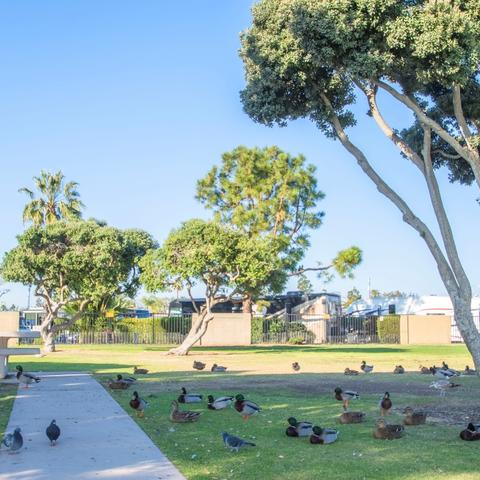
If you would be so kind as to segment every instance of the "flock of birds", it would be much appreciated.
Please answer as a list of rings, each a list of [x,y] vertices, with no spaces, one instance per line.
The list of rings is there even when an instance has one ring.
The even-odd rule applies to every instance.
[[[24,442],[20,427],[16,427],[12,433],[6,433],[6,434],[0,443],[0,446],[6,447],[7,451],[11,453],[17,453],[22,447]],[[34,383],[39,383],[41,379],[39,377],[24,371],[22,366],[18,365],[16,368],[16,377],[20,384],[23,384],[27,388]],[[54,418],[47,427],[45,432],[51,446],[55,446],[58,439],[60,437],[61,431]]]
[[[404,416],[403,425],[386,423],[385,417],[391,412],[393,404],[390,393],[385,391],[379,402],[380,418],[376,421],[373,433],[374,438],[391,440],[401,438],[405,432],[404,425],[412,426],[426,424],[427,412],[407,407],[403,410]],[[333,428],[323,428],[308,421],[299,421],[291,416],[287,420],[288,426],[285,432],[288,437],[308,437],[311,444],[330,444],[338,439],[339,431]],[[212,410],[223,410],[231,406],[246,420],[260,412],[261,408],[257,403],[245,398],[242,393],[235,396],[222,396],[215,399],[211,394],[207,396],[207,409]],[[436,378],[429,386],[440,391],[443,397],[448,389],[459,387],[452,379],[464,375],[475,375],[476,371],[467,366],[462,372],[451,368],[443,361],[441,367],[428,367],[420,366],[420,374],[432,375]],[[203,412],[179,409],[179,404],[188,404],[203,403],[203,394],[189,392],[182,386],[178,399],[171,401],[170,421],[176,423],[189,423],[198,421]],[[350,402],[361,398],[358,392],[337,387],[333,391],[335,400],[342,402],[343,410],[337,421],[342,424],[354,424],[364,422],[365,412],[349,410]],[[7,433],[0,444],[6,447],[9,452],[17,452],[23,447],[23,439],[20,428],[16,428],[12,433]],[[221,433],[224,446],[237,453],[242,447],[249,446],[256,447],[253,443],[225,432]],[[135,384],[137,380],[135,377],[118,374],[115,380],[109,378],[107,385],[114,390],[124,390]],[[147,401],[139,395],[138,391],[134,391],[128,405],[142,418],[149,405]],[[16,368],[16,379],[27,388],[32,384],[40,382],[39,377],[27,372],[19,364]],[[467,441],[480,440],[480,424],[469,423],[465,429],[460,432],[460,438]],[[60,436],[61,430],[53,419],[46,429],[46,435],[53,447]],[[372,373],[375,367],[362,361],[359,369],[365,374]],[[226,372],[227,367],[212,364],[211,372]],[[193,361],[194,370],[204,370],[206,366],[204,362]],[[147,375],[149,370],[135,367],[132,372],[136,375]],[[359,371],[346,368],[343,374],[351,376],[360,375]],[[406,369],[401,365],[396,365],[393,374],[404,374]],[[292,370],[298,373],[301,368],[299,362],[293,362]]]

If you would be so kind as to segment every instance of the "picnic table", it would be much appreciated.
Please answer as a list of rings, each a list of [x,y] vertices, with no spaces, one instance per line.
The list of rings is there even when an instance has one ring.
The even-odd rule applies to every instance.
[[[0,331],[0,379],[6,378],[8,374],[8,357],[11,355],[35,355],[40,353],[40,348],[8,348],[8,341],[12,338],[23,339],[21,338],[34,339],[40,337],[40,333],[36,331],[24,330],[20,330],[18,331]]]

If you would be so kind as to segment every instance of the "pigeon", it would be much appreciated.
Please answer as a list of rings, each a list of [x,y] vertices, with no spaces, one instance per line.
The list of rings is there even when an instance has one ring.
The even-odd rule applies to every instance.
[[[235,436],[231,435],[227,432],[223,432],[222,435],[223,440],[225,447],[229,448],[231,452],[238,452],[242,447],[247,446],[251,446],[255,448],[256,444],[244,440]]]
[[[361,370],[365,373],[369,373],[373,371],[374,367],[373,365],[367,365],[365,361],[362,361],[361,366],[360,365]]]
[[[19,365],[15,367],[17,371],[16,377],[19,382],[25,385],[25,388],[28,388],[28,385],[34,383],[32,382],[39,383],[41,379],[38,377],[32,374],[23,371],[23,367]]]
[[[344,411],[348,411],[349,401],[351,400],[355,400],[359,399],[359,394],[356,392],[347,390],[343,391],[340,387],[336,387],[334,391],[335,395],[335,399],[343,402],[343,407]]]
[[[51,445],[52,446],[56,445],[56,443],[59,437],[61,432],[60,429],[56,423],[56,420],[52,420],[50,424],[47,428],[46,430],[46,434],[50,441]]]
[[[299,372],[301,368],[299,363],[297,362],[293,362],[292,364],[292,368],[295,372]]]
[[[1,443],[1,444],[5,445],[10,452],[18,452],[23,445],[23,438],[21,434],[21,428],[16,428],[13,433],[6,434]]]

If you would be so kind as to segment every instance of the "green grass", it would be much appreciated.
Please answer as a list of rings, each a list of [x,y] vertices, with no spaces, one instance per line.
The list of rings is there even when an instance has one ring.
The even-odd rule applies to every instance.
[[[139,379],[137,390],[151,403],[144,419],[135,419],[152,439],[189,480],[218,479],[292,479],[307,480],[321,476],[331,480],[377,480],[389,478],[403,480],[473,480],[478,478],[478,455],[480,442],[466,443],[458,439],[460,425],[448,425],[441,416],[433,417],[427,426],[408,427],[406,438],[393,441],[374,440],[372,436],[373,425],[378,413],[378,397],[387,389],[391,390],[395,411],[389,422],[401,421],[400,409],[407,405],[426,405],[428,409],[441,410],[448,421],[450,414],[464,423],[463,412],[475,409],[479,415],[480,382],[478,378],[461,378],[462,388],[448,394],[446,400],[442,400],[427,387],[432,378],[414,373],[398,376],[390,374],[396,363],[415,373],[420,365],[440,364],[444,360],[456,369],[472,363],[465,346],[402,346],[398,345],[280,346],[196,349],[187,357],[164,356],[167,347],[110,345],[102,346],[60,347],[60,352],[40,358],[17,357],[11,360],[13,364],[20,363],[29,371],[91,371],[103,382],[115,373],[131,372],[133,365],[149,368],[152,373]],[[208,411],[205,404],[189,405],[191,409],[205,411],[198,423],[186,425],[171,424],[168,419],[170,401],[177,397],[181,386],[200,393],[217,395],[242,393],[260,404],[264,411],[245,423],[233,409],[217,412]],[[310,445],[307,439],[292,439],[285,436],[286,418],[293,415],[300,420],[309,420],[326,427],[339,427],[340,441],[328,446]],[[359,425],[338,425],[335,421],[342,407],[332,397],[333,385],[358,388],[362,397],[353,407],[367,413],[367,422]],[[220,435],[223,430],[257,442],[257,447],[232,454],[223,447]],[[191,366],[194,359],[229,366],[229,374],[215,374],[193,371]],[[358,378],[346,377],[340,373],[347,366],[358,369],[362,359],[375,365],[375,374]],[[128,404],[131,391],[113,391],[112,396],[131,414]],[[290,365],[293,360],[301,363],[301,374],[292,374]],[[0,406],[11,403],[4,391],[0,390]]]
[[[0,436],[2,436],[6,429],[15,397],[16,393],[17,387],[12,385],[4,385],[0,384]]]

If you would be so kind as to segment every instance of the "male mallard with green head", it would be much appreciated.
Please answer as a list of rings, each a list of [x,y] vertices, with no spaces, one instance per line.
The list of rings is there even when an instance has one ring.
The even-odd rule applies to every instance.
[[[194,393],[187,393],[186,389],[183,386],[181,389],[182,392],[177,399],[179,403],[199,403],[203,401],[203,395]]]
[[[248,418],[257,414],[262,409],[256,403],[246,399],[241,393],[235,396],[235,400],[234,406],[235,410],[241,414],[244,420],[248,420]]]
[[[298,421],[293,417],[289,417],[288,420],[289,428],[292,427],[294,428],[297,434],[292,436],[304,437],[309,436],[312,434],[313,423],[305,421]],[[291,436],[288,433],[288,428],[287,431],[287,436]]]
[[[339,433],[336,429],[322,428],[318,426],[313,426],[312,433],[310,437],[310,444],[328,444],[333,443],[337,440]]]
[[[216,399],[211,395],[208,395],[208,408],[212,410],[221,410],[226,408],[230,406],[233,402],[233,396],[223,396]]]
[[[17,367],[16,365],[17,374],[16,372],[16,377],[19,382],[19,383],[24,384],[26,389],[31,384],[40,382],[40,378],[30,373],[24,371],[22,366],[18,365]]]

